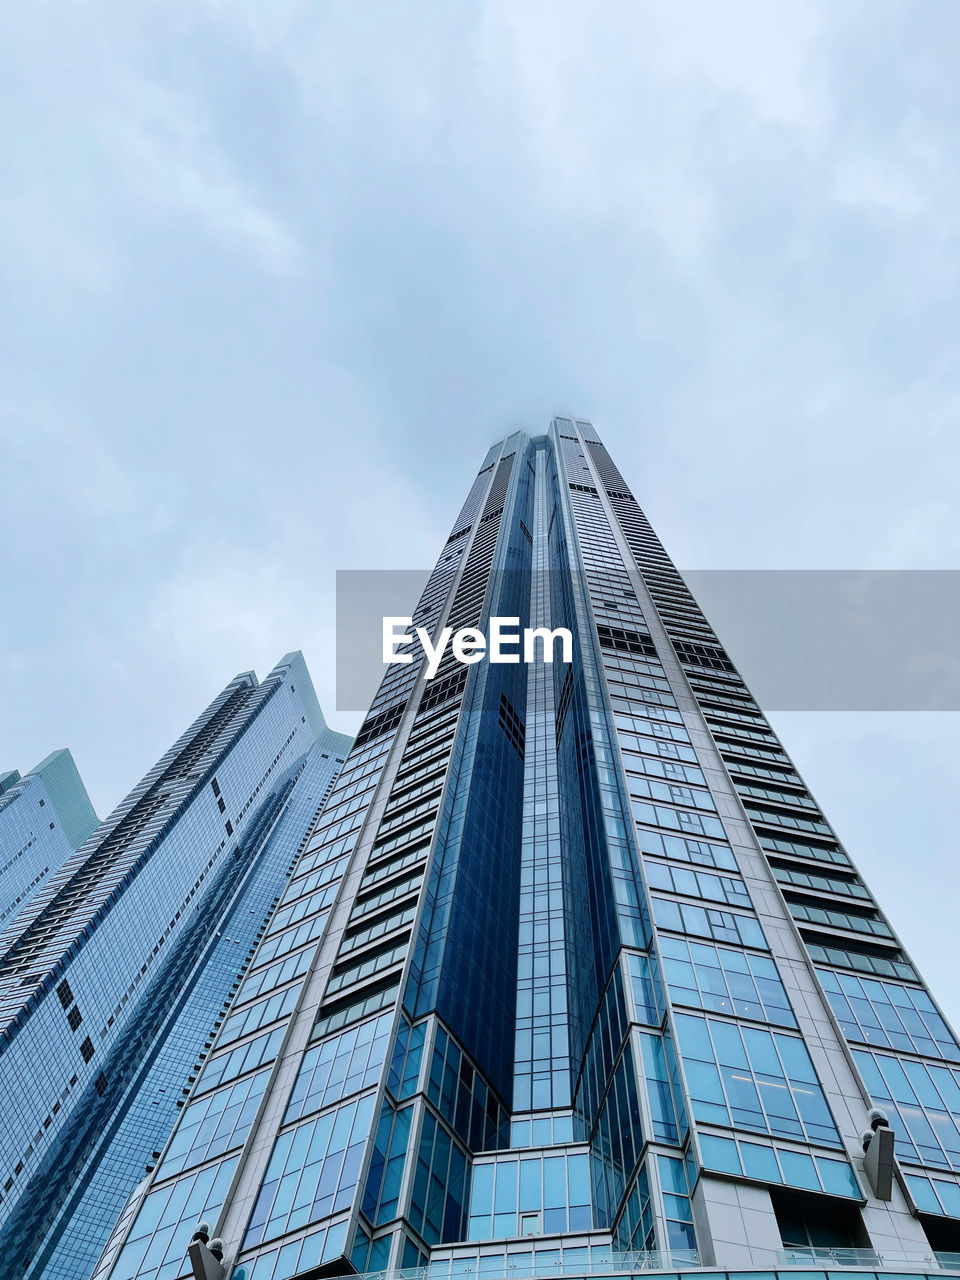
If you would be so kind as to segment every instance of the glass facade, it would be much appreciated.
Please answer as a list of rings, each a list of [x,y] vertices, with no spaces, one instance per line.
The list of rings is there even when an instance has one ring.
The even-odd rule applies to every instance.
[[[96,1270],[97,1280],[174,1279],[191,1273],[183,1249],[201,1213],[223,1243],[223,1280],[286,1280],[297,1275],[399,1271],[418,1277],[628,1274],[697,1268],[712,1276],[824,1275],[816,1266],[887,1273],[937,1272],[960,1247],[960,1084],[956,1042],[887,921],[660,544],[591,423],[556,417],[545,435],[513,434],[489,450],[429,579],[413,620],[434,635],[506,617],[571,633],[573,662],[462,665],[448,651],[428,682],[418,661],[389,667],[192,1091],[168,1148],[121,1219]],[[893,1130],[895,1162],[887,1162],[885,1127]]]
[[[51,876],[56,873],[97,826],[98,820],[70,752],[62,749],[52,753],[24,777],[15,769],[0,774],[0,938],[10,928],[20,911],[24,910]]]
[[[94,832],[59,874],[57,887],[23,913],[7,936],[0,985],[13,996],[22,986],[22,1005],[11,1008],[0,1048],[0,1074],[6,1091],[27,1062],[31,1085],[8,1118],[0,1239],[13,1274],[68,1280],[88,1277],[131,1191],[154,1167],[190,1089],[205,1060],[218,1029],[228,1033],[232,998],[261,938],[275,917],[278,898],[351,743],[325,726],[301,655],[288,655],[260,686],[252,675],[238,678],[108,820]],[[243,1062],[234,1061],[233,1082],[190,1103],[167,1167],[196,1171],[247,1133],[269,1070],[246,1076],[252,1061],[268,1062],[266,1047],[245,1045]],[[206,1194],[204,1173],[184,1203]],[[59,955],[39,946],[52,934],[60,943]],[[27,1134],[26,1151],[14,1145],[19,1130]]]

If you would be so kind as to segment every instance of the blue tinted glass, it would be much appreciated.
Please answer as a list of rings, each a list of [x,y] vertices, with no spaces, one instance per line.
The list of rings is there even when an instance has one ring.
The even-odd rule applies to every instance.
[[[518,1205],[520,1212],[536,1210],[541,1207],[541,1163],[539,1159],[529,1159],[520,1161],[519,1192]]]
[[[852,1169],[846,1161],[839,1161],[817,1156],[816,1163],[824,1190],[830,1194],[856,1198],[860,1198],[861,1192]]]
[[[742,1142],[740,1148],[744,1173],[759,1180],[775,1183],[782,1183],[782,1177],[776,1157],[772,1148],[750,1143]]]
[[[907,1174],[906,1179],[912,1196],[918,1208],[922,1211],[941,1214],[943,1210],[931,1183],[927,1178],[915,1175]]]
[[[780,1161],[784,1176],[784,1180],[788,1185],[815,1190],[820,1189],[820,1184],[812,1158],[806,1154],[781,1149],[779,1153]]]
[[[496,1174],[494,1208],[495,1212],[515,1211],[517,1202],[517,1160],[498,1162],[496,1166]]]
[[[561,1156],[545,1158],[543,1162],[543,1185],[544,1207],[548,1209],[565,1206],[567,1202],[566,1171],[566,1160]]]
[[[567,1159],[569,1187],[569,1201],[571,1205],[584,1205],[590,1203],[589,1164],[588,1155],[570,1155]]]
[[[702,1134],[700,1138],[700,1145],[705,1167],[721,1172],[734,1173],[742,1173],[741,1164],[736,1145],[732,1140],[717,1137],[712,1135]]]
[[[951,1217],[960,1218],[960,1188],[956,1183],[944,1181],[940,1179],[933,1179],[933,1185],[947,1215]]]

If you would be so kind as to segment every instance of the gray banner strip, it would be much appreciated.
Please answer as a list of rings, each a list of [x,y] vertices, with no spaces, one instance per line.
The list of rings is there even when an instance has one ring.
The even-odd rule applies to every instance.
[[[683,576],[719,639],[761,705],[768,711],[960,711],[960,570],[758,571],[685,571]],[[412,615],[429,571],[340,571],[337,573],[337,711],[365,711],[386,668],[382,662],[382,617]]]

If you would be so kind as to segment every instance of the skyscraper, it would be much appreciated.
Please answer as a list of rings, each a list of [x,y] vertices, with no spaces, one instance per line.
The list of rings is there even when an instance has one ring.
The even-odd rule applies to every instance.
[[[571,632],[572,662],[470,662],[449,648],[430,681],[422,661],[390,666],[167,1148],[119,1223],[96,1272],[98,1280],[172,1280],[183,1275],[259,1280],[429,1266],[431,1277],[625,1273],[707,1266],[712,1274],[819,1277],[857,1263],[869,1272],[934,1272],[960,1244],[960,1049],[905,951],[668,557],[590,423],[557,417],[545,436],[511,435],[488,452],[420,600],[413,622],[435,638],[442,628],[490,631],[496,618]]]
[[[0,930],[7,928],[14,916],[28,904],[48,878],[59,869],[96,827],[98,820],[69,750],[61,749],[53,752],[24,777],[16,769],[0,774]]]
[[[182,1105],[183,1092],[205,1055],[341,763],[351,740],[326,728],[301,654],[289,654],[260,685],[251,672],[235,678],[125,800],[46,884],[0,939],[0,983],[4,1004],[0,1057],[0,1089],[5,1102],[0,1243],[3,1274],[75,1280],[88,1276],[125,1201],[159,1153]]]

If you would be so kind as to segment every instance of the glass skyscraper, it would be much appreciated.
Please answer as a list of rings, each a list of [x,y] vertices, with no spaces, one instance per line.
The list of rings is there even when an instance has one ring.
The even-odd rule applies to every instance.
[[[0,989],[4,1005],[0,1048],[0,1090],[4,1099],[0,1218],[0,1275],[82,1280],[89,1275],[129,1195],[154,1164],[270,918],[288,876],[347,752],[351,740],[326,728],[302,655],[290,653],[261,684],[251,672],[234,679],[117,809],[43,885],[0,938]]]
[[[413,621],[428,631],[480,627],[498,617],[572,632],[573,661],[463,664],[449,651],[429,682],[419,662],[390,667],[191,1090],[171,1139],[126,1207],[96,1268],[97,1280],[270,1280],[418,1268],[433,1279],[703,1271],[713,1277],[813,1280],[856,1266],[865,1274],[937,1274],[960,1247],[960,1048],[904,949],[656,537],[592,425],[557,417],[545,436],[512,435],[489,450],[425,588]]]
[[[15,915],[25,907],[51,875],[55,873],[78,848],[99,823],[69,749],[53,751],[24,777],[16,769],[0,773],[0,930],[6,929]]]

